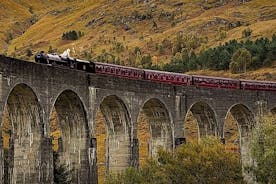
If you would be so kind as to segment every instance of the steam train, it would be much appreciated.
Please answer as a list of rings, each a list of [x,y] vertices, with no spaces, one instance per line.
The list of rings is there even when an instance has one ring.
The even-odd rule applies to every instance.
[[[189,75],[169,72],[159,71],[129,67],[112,64],[83,60],[70,57],[69,54],[70,50],[60,55],[56,54],[48,54],[41,52],[35,55],[35,61],[38,63],[42,63],[50,65],[60,65],[68,67],[74,69],[85,71],[90,73],[94,73],[102,75],[110,75],[125,78],[137,80],[146,80],[156,82],[166,83],[176,85],[190,85],[198,87],[226,88],[229,89],[254,90],[276,91],[276,82],[261,81],[245,80],[240,80],[227,78],[211,77],[196,75]]]

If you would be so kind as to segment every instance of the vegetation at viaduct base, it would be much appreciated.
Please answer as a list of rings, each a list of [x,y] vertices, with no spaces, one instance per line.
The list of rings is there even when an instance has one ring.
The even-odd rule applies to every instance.
[[[106,184],[171,184],[190,184],[194,183],[201,184],[210,183],[214,184],[229,183],[243,183],[242,172],[242,166],[239,158],[239,154],[237,153],[226,150],[224,145],[215,137],[207,137],[198,142],[194,142],[182,145],[177,148],[174,153],[161,150],[159,150],[157,158],[148,160],[138,171],[136,169],[132,168],[127,169],[124,173],[116,175],[112,175],[106,180]]]
[[[274,117],[261,117],[263,118],[259,118],[258,123],[254,131],[253,136],[253,140],[251,144],[251,149],[253,157],[256,163],[254,166],[248,168],[248,169],[253,171],[255,178],[257,182],[263,184],[276,183],[276,138],[275,140],[276,134],[276,118]]]
[[[228,149],[227,145],[223,145],[216,137],[205,137],[198,142],[196,140],[180,146],[176,149],[174,153],[165,151],[160,149],[156,159],[149,159],[142,165],[138,171],[134,168],[129,168],[124,172],[120,174],[112,174],[107,177],[105,183],[110,184],[166,184],[170,183],[185,184],[189,184],[196,183],[201,184],[210,183],[214,184],[219,183],[225,183],[229,184],[236,183],[244,183],[242,175],[242,166],[239,152]],[[257,123],[253,130],[252,136],[252,140],[250,144],[250,148],[254,162],[253,166],[244,166],[245,172],[252,173],[253,180],[261,184],[276,183],[276,169],[275,165],[276,159],[276,142],[275,138],[276,134],[276,118],[272,115],[262,117],[257,117],[256,121]]]

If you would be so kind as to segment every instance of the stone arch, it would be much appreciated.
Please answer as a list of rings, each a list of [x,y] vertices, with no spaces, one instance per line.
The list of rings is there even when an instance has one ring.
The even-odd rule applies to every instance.
[[[2,136],[4,140],[4,145],[6,150],[4,154],[5,162],[4,180],[8,183],[39,183],[42,181],[41,158],[41,147],[44,127],[42,117],[42,110],[36,94],[31,87],[24,83],[20,83],[15,85],[9,93],[6,101],[2,118]]]
[[[131,148],[131,120],[129,112],[125,104],[122,99],[115,95],[111,95],[103,98],[100,104],[99,109],[104,116],[106,132],[105,147],[105,154],[106,172],[109,173],[109,172],[116,173],[120,172],[130,166]],[[96,135],[96,132],[93,133]]]
[[[250,149],[249,147],[252,129],[254,127],[255,123],[255,118],[253,113],[246,105],[240,104],[233,104],[229,109],[226,115],[226,118],[229,113],[230,113],[235,120],[238,126],[239,139],[240,151],[241,159],[243,166],[249,166],[253,163],[252,158],[250,153]],[[246,181],[251,181],[252,177],[251,179],[250,173],[247,173],[243,172]],[[225,130],[225,122],[224,124],[224,132]]]
[[[208,103],[201,101],[193,103],[187,112],[185,119],[185,123],[186,123],[188,116],[192,114],[194,118],[195,118],[197,122],[198,134],[198,138],[199,138],[212,135],[215,136],[219,135],[218,134],[218,127],[216,118],[216,114],[214,110]],[[186,129],[188,128],[185,128],[185,131],[184,131],[186,139],[187,134]],[[184,127],[186,127],[187,126],[185,124]]]
[[[139,156],[139,160],[143,159],[142,157],[150,156],[151,157],[155,157],[159,148],[162,148],[166,150],[173,150],[173,142],[174,138],[172,120],[171,116],[164,102],[159,99],[155,98],[150,98],[145,101],[140,110],[139,117],[145,115],[146,120],[148,121],[146,125],[143,125],[143,131],[140,127],[141,123],[139,121],[137,133],[139,141]],[[145,155],[142,156],[141,149],[146,149],[141,147],[142,144],[147,145],[147,149]],[[141,132],[142,131],[147,132],[145,133],[149,135],[142,135]]]
[[[87,119],[87,114],[83,103],[78,95],[74,91],[70,90],[64,90],[59,94],[55,100],[54,104],[51,111],[50,122],[50,128],[51,136],[53,140],[54,152],[55,152],[54,156],[56,156],[54,165],[59,166],[61,165],[66,167],[69,172],[69,177],[73,183],[90,183],[89,174],[90,176],[89,157],[90,146],[89,135],[89,131]]]
[[[242,137],[247,135],[251,132],[250,131],[255,124],[254,115],[252,111],[245,105],[241,104],[233,104],[229,109],[227,113],[231,113],[234,118],[238,124],[238,126],[241,138]]]

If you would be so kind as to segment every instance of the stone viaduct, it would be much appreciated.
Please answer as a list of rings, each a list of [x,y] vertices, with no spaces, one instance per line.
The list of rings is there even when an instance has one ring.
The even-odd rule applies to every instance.
[[[31,184],[44,183],[53,183],[53,155],[51,133],[53,128],[50,124],[51,113],[55,109],[61,131],[61,138],[59,142],[60,162],[65,163],[74,173],[72,177],[74,183],[97,183],[97,142],[95,134],[96,111],[100,110],[104,116],[106,122],[107,142],[107,167],[109,171],[117,172],[129,166],[137,167],[139,158],[138,146],[139,142],[137,135],[137,123],[140,112],[144,112],[148,119],[151,136],[150,145],[150,151],[153,156],[159,146],[171,150],[185,141],[184,123],[187,112],[191,111],[197,120],[200,138],[207,135],[214,135],[224,139],[224,123],[226,115],[229,111],[237,121],[240,135],[241,153],[243,162],[249,162],[247,141],[251,128],[254,124],[254,119],[261,109],[276,112],[276,97],[275,92],[261,91],[250,91],[208,88],[199,88],[192,86],[177,86],[140,80],[134,80],[93,74],[57,66],[49,66],[0,56],[0,109],[1,115],[0,124],[3,129],[3,119],[8,119],[11,127],[9,131],[10,135],[9,145],[12,151],[5,153],[3,147],[3,135],[1,135],[0,148],[0,183],[4,183],[4,155],[8,154],[12,161],[9,165],[9,183]]]

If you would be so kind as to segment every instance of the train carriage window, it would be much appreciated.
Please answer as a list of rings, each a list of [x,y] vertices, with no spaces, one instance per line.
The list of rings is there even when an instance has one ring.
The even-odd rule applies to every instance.
[[[106,72],[109,72],[110,70],[109,66],[108,68],[107,66],[105,69]]]
[[[102,67],[97,65],[96,66],[97,71],[102,71]]]
[[[131,78],[133,75],[133,71],[131,69],[128,73],[128,74]]]
[[[83,65],[83,70],[86,71],[86,65]]]
[[[156,77],[159,81],[161,79],[161,75],[160,74],[156,74]]]

